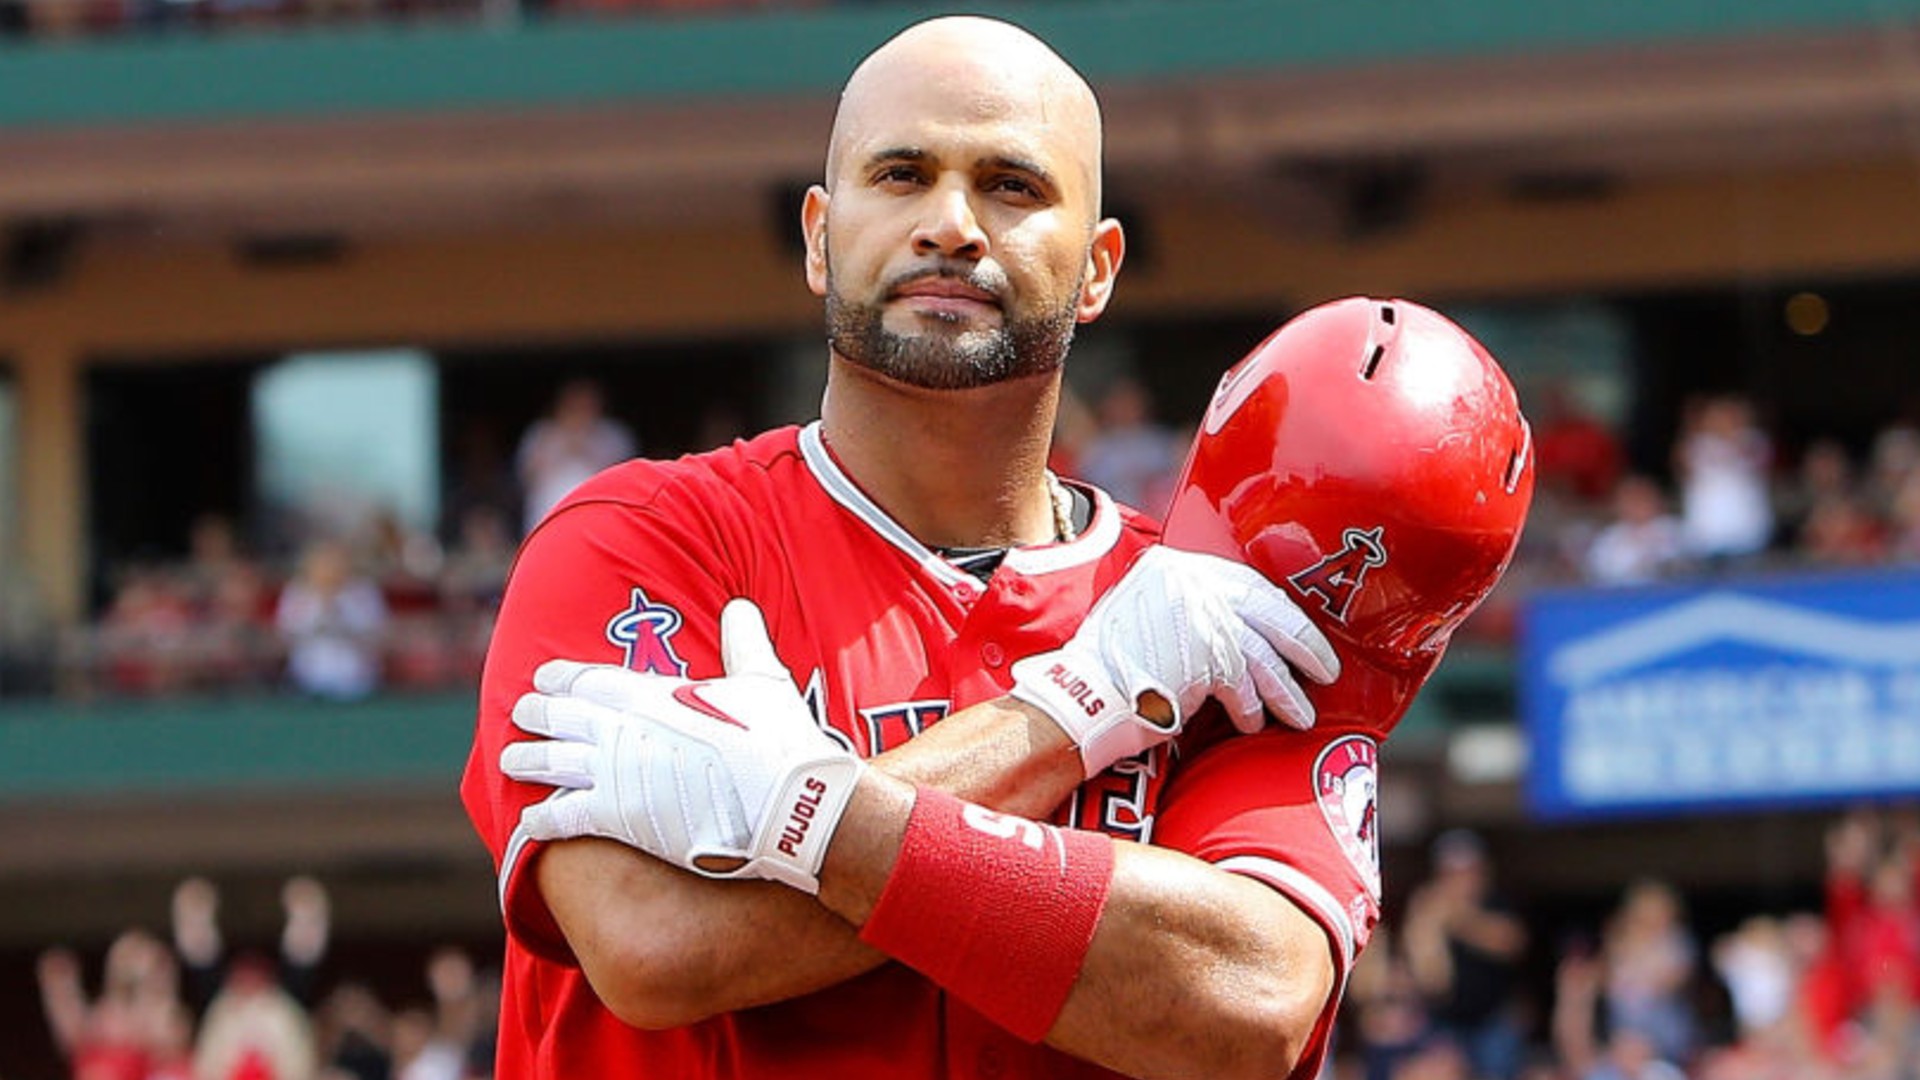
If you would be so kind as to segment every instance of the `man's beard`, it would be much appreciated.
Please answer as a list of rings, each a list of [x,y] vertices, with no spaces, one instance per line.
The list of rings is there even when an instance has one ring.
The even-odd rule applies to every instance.
[[[1006,314],[998,328],[969,330],[932,328],[915,335],[897,334],[883,326],[884,306],[845,299],[834,287],[829,268],[826,313],[828,342],[837,354],[854,363],[905,384],[932,390],[960,390],[988,386],[1007,380],[1057,371],[1063,364],[1078,322],[1071,301],[1055,311],[1022,317]],[[953,274],[978,286],[983,283],[965,275]]]

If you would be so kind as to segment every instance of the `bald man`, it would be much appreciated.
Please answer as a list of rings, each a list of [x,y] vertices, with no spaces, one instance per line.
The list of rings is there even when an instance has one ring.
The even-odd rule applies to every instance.
[[[1344,964],[1328,928],[1271,885],[1150,843],[1157,795],[1175,771],[1166,744],[1205,699],[1221,700],[1241,729],[1313,722],[1294,671],[1322,681],[1338,674],[1331,648],[1284,596],[1240,566],[1154,547],[1155,525],[1093,488],[1051,476],[1044,464],[1072,331],[1106,310],[1126,248],[1120,223],[1101,216],[1101,118],[1091,88],[1046,45],[1016,27],[980,18],[943,18],[912,27],[867,57],[846,84],[820,183],[802,206],[807,284],[825,303],[831,365],[820,420],[678,462],[628,462],[586,483],[541,522],[516,561],[489,656],[463,799],[497,861],[508,940],[497,1073],[501,1077],[1275,1077],[1310,1074],[1323,1049]]]

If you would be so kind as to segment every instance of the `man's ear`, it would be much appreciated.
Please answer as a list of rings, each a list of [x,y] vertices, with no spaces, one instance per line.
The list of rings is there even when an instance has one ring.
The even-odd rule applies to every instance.
[[[1117,219],[1107,218],[1097,223],[1088,250],[1088,264],[1076,310],[1076,320],[1081,323],[1090,323],[1102,314],[1111,298],[1125,252],[1124,230]]]
[[[828,267],[826,220],[831,197],[824,187],[816,184],[809,188],[803,200],[801,222],[805,247],[805,268],[808,287],[815,295],[824,297],[827,293]]]

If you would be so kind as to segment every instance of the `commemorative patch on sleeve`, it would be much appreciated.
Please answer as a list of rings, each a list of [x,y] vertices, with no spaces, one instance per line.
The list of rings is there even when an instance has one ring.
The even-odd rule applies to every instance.
[[[1315,796],[1323,816],[1340,847],[1377,903],[1381,894],[1378,824],[1378,745],[1370,738],[1357,734],[1340,737],[1323,749],[1314,765]]]

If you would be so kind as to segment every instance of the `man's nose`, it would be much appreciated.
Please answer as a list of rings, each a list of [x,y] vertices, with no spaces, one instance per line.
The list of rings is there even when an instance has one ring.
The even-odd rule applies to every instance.
[[[964,183],[949,181],[940,184],[929,194],[923,218],[913,233],[912,244],[917,254],[974,259],[984,258],[988,247],[987,237],[974,212],[971,188]]]

